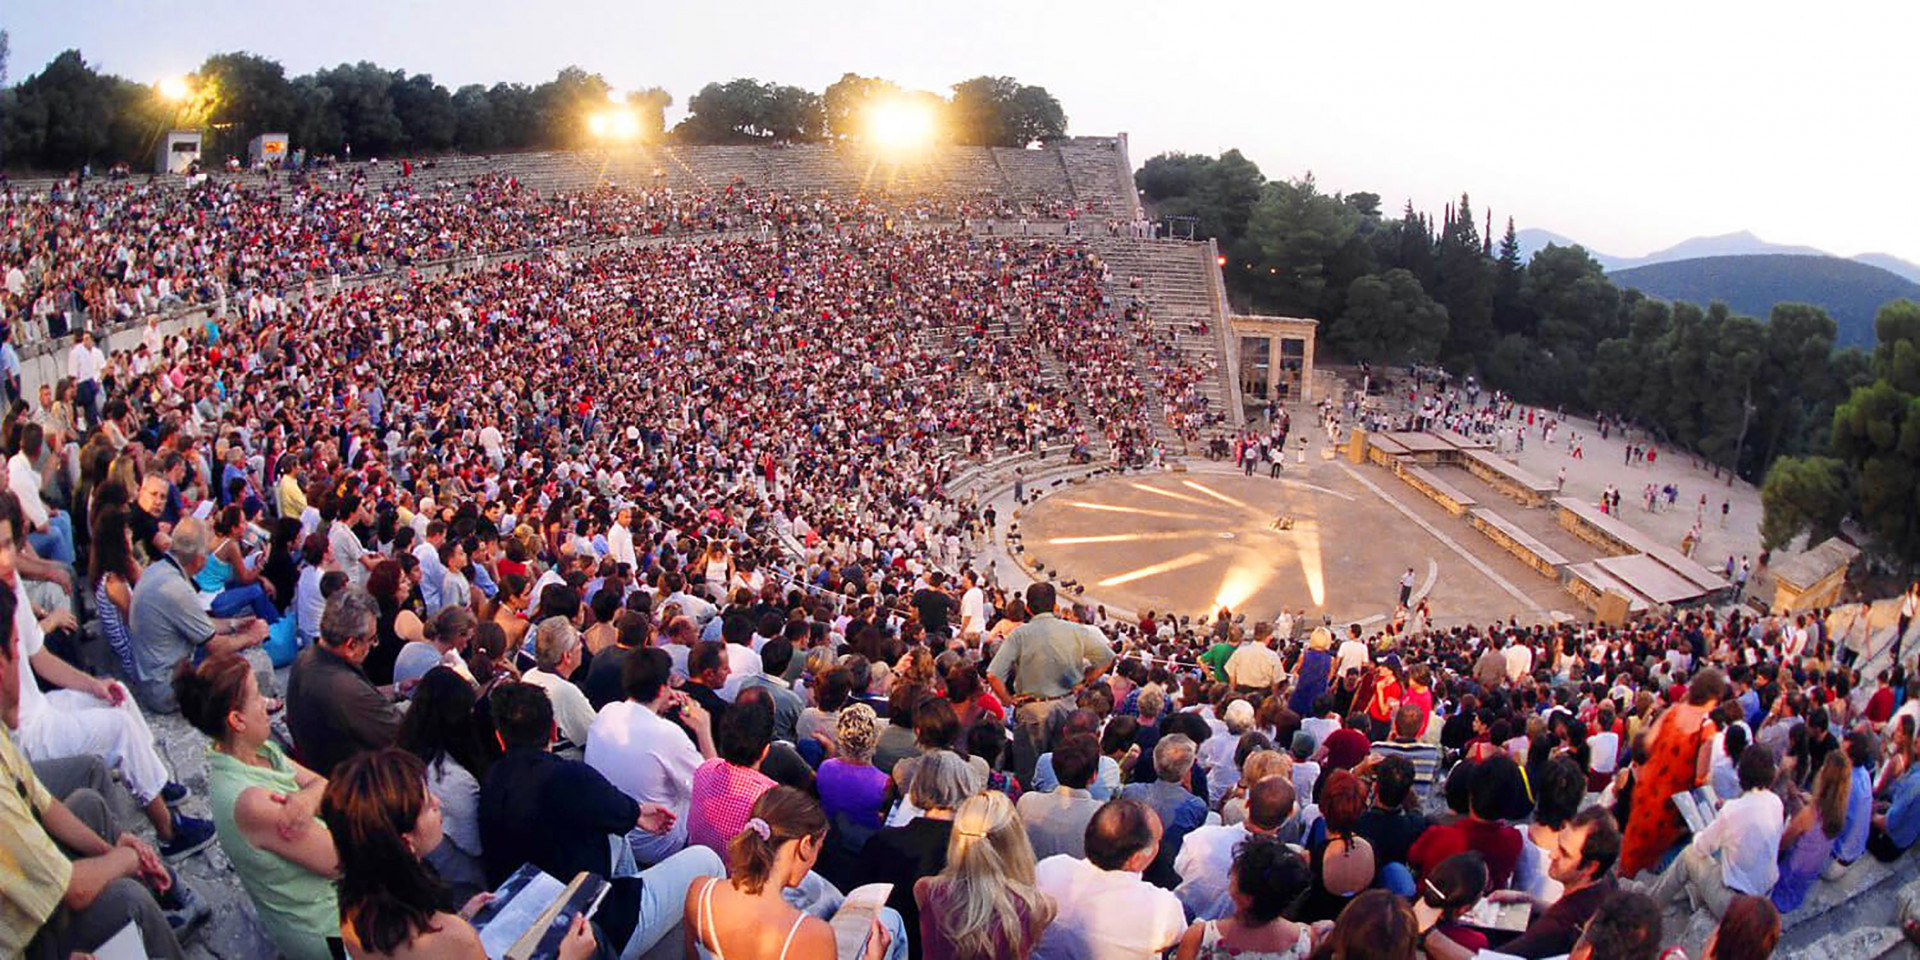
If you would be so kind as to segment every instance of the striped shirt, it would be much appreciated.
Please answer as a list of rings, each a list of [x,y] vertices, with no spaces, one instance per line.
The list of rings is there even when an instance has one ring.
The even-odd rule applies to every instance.
[[[1422,801],[1427,800],[1435,782],[1439,758],[1438,747],[1418,742],[1403,743],[1390,741],[1383,741],[1372,744],[1371,754],[1378,757],[1399,756],[1408,760],[1414,769],[1414,789]]]

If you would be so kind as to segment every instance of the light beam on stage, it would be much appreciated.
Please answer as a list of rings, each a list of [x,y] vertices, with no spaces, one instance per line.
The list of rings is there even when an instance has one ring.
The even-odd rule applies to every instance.
[[[1128,485],[1143,492],[1188,503],[1204,506],[1211,506],[1206,501],[1190,496],[1171,491],[1165,490],[1142,483],[1135,482]]]
[[[1221,534],[1208,530],[1099,535],[1062,537],[1049,539],[1043,542],[1050,545],[1068,545],[1175,540],[1199,538],[1217,538]]]
[[[1258,512],[1255,508],[1245,502],[1218,492],[1204,485],[1191,480],[1183,480],[1182,484],[1215,499],[1228,504],[1252,511]]]
[[[1320,540],[1316,521],[1302,519],[1296,521],[1292,532],[1296,540],[1302,573],[1314,606],[1323,609],[1325,601],[1325,581]]]
[[[1236,565],[1228,570],[1214,599],[1213,606],[1216,611],[1222,607],[1237,611],[1271,578],[1272,568],[1247,565]]]
[[[1153,510],[1117,505],[1096,503],[1085,501],[1068,501],[1068,505],[1084,509],[1168,518],[1203,520],[1210,520],[1214,518],[1196,514]]]
[[[1098,581],[1097,586],[1109,587],[1191,566],[1203,562],[1212,556],[1211,551],[1194,551],[1169,560],[1143,567]]]

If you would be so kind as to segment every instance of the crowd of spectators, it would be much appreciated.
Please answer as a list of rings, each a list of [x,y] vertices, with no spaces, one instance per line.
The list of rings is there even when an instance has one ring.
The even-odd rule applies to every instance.
[[[868,957],[1456,957],[1477,952],[1650,960],[1671,942],[1662,907],[1683,896],[1722,919],[1708,957],[1764,957],[1810,888],[1866,854],[1893,861],[1920,839],[1919,688],[1896,667],[1864,678],[1826,620],[1698,612],[1626,625],[1331,626],[1299,616],[1112,619],[1060,602],[1050,583],[1008,592],[973,562],[994,521],[945,485],[956,462],[1103,438],[1118,458],[1140,459],[1157,428],[1125,311],[1107,300],[1098,261],[1076,245],[950,230],[903,231],[869,220],[839,230],[808,222],[575,255],[534,256],[485,270],[298,299],[101,359],[87,399],[66,383],[7,410],[8,490],[0,495],[0,695],[6,831],[0,952],[60,957],[93,948],[131,918],[150,956],[177,956],[208,910],[169,866],[219,843],[265,934],[288,956],[476,955],[473,911],[517,867],[605,876],[612,892],[560,953],[640,955],[679,935],[688,954],[779,957],[833,954],[827,920],[858,885],[891,885],[868,939]],[[274,245],[212,220],[197,242],[154,228],[122,263],[225,271],[259,253],[248,290],[334,239]],[[211,743],[201,798],[157,750],[147,716],[178,713]],[[56,278],[90,229],[8,235]],[[102,795],[124,788],[147,817],[158,847],[111,822]],[[186,206],[153,216],[225,217],[249,205],[231,185]],[[329,195],[409,238],[421,222],[345,191]],[[1692,836],[1670,796],[1705,786],[1712,824]],[[1518,931],[1488,925],[1481,900],[1528,905]],[[493,184],[504,220],[558,216],[521,209],[512,184]],[[58,215],[140,208],[73,196]],[[1043,350],[1068,370],[1063,384],[1041,376]]]

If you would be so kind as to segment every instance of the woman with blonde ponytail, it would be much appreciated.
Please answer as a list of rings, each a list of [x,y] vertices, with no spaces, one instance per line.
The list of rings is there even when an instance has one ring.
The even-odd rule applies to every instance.
[[[728,880],[702,877],[691,882],[686,892],[683,925],[687,939],[687,954],[707,960],[835,960],[837,943],[830,925],[791,906],[782,896],[783,890],[799,886],[818,860],[829,824],[815,799],[794,788],[776,785],[755,801],[750,819],[728,845]],[[876,920],[866,955],[872,960],[887,956],[890,938]]]
[[[922,960],[1025,960],[1056,913],[1052,900],[1038,890],[1034,882],[1035,859],[1027,834],[1012,802],[1002,793],[990,790],[963,801],[955,813],[945,868],[937,876],[921,878],[913,887],[918,907]]]

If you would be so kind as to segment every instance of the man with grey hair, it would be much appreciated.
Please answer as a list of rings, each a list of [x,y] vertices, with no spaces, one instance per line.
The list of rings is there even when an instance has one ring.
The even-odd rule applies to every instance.
[[[176,525],[168,551],[143,572],[131,598],[127,627],[134,674],[132,685],[136,699],[148,713],[178,713],[171,681],[179,664],[200,654],[238,653],[248,659],[268,696],[274,688],[272,663],[260,646],[269,631],[266,623],[252,616],[213,619],[202,606],[192,578],[206,565],[208,553],[207,527],[201,520],[189,516]]]
[[[553,746],[553,751],[569,758],[580,759],[596,714],[583,691],[570,680],[583,659],[583,646],[574,624],[562,616],[552,616],[541,621],[534,630],[536,668],[526,672],[521,681],[541,688],[548,694],[560,738]]]
[[[1162,737],[1155,746],[1152,758],[1157,781],[1152,783],[1130,784],[1122,788],[1118,796],[1142,802],[1157,813],[1163,832],[1159,853],[1144,874],[1145,880],[1167,889],[1178,886],[1179,878],[1173,867],[1185,836],[1207,820],[1207,802],[1192,792],[1191,775],[1196,759],[1197,745],[1185,734],[1174,733]]]
[[[328,599],[321,619],[319,641],[298,655],[289,677],[286,720],[302,762],[325,777],[341,762],[359,752],[392,745],[399,728],[401,715],[390,699],[368,680],[361,667],[377,640],[378,602],[362,587],[344,586]]]

